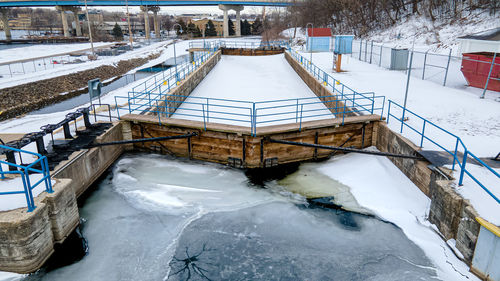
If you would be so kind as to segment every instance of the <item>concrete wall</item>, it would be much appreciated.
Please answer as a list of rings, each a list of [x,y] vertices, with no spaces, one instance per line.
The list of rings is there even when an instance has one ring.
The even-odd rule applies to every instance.
[[[215,66],[219,62],[221,58],[221,51],[219,50],[208,60],[200,67],[181,81],[179,85],[172,90],[166,97],[166,102],[168,109],[168,117],[174,114],[176,110],[185,100],[197,86]],[[165,112],[165,100],[158,103],[159,107],[159,111]],[[149,114],[154,115],[154,112]]]
[[[74,192],[77,198],[86,191],[88,187],[106,171],[123,152],[124,148],[118,144],[113,146],[108,146],[92,148],[86,151],[85,150],[76,152],[67,160],[61,163],[54,169],[53,178],[68,178],[73,180],[75,189]],[[96,138],[96,142],[105,142],[121,140],[123,139],[122,128],[122,123],[116,123],[115,125],[100,136]]]
[[[51,194],[43,193],[35,199],[36,210],[28,213],[26,208],[22,208],[0,213],[0,271],[8,271],[20,273],[29,273],[35,271],[42,266],[54,251],[54,243],[61,243],[72,232],[79,222],[78,208],[75,196],[73,192],[72,181],[68,179],[58,180],[53,186],[54,192]]]
[[[292,57],[289,53],[285,52],[285,57],[288,62],[299,76],[306,84],[311,90],[324,104],[328,108],[330,108],[330,111],[335,114],[344,112],[344,102],[338,100],[334,97],[331,96],[335,95],[331,92],[321,83],[313,76],[298,62]],[[350,111],[350,107],[346,107],[345,111],[346,113]],[[356,114],[349,113],[345,116],[353,116]]]
[[[454,183],[451,179],[451,172],[444,169],[438,170],[432,166],[430,162],[399,158],[394,158],[388,157],[419,189],[431,199],[431,205],[429,213],[429,221],[436,225],[445,240],[452,239],[456,239],[456,247],[463,255],[466,263],[471,264],[477,239],[479,232],[480,225],[475,219],[478,215],[468,200],[465,200],[453,189]],[[419,148],[410,141],[399,134],[389,129],[385,123],[379,121],[374,131],[375,135],[373,139],[376,140],[375,146],[381,151],[386,152],[417,155]]]
[[[277,49],[272,49],[268,50],[264,49],[259,49],[237,48],[222,48],[222,55],[227,55],[248,56],[263,56],[280,54],[285,52],[285,48]]]
[[[333,119],[303,122],[301,128],[296,124],[277,125],[258,128],[256,136],[251,135],[250,128],[246,127],[212,123],[208,123],[205,131],[203,122],[166,118],[161,119],[162,126],[158,124],[158,118],[154,116],[134,115],[126,115],[121,118],[129,124],[123,126],[127,129],[127,138],[137,139],[147,137],[173,136],[195,132],[199,135],[189,139],[183,139],[135,144],[135,149],[162,153],[231,165],[231,166],[251,168],[265,167],[288,163],[327,157],[334,151],[295,146],[268,142],[267,138],[319,144],[326,145],[362,148],[372,144],[372,135],[373,123],[380,119],[377,115],[368,116],[346,117],[344,126],[341,126],[342,120]]]
[[[123,146],[105,146],[76,152],[66,161],[57,166],[52,174],[54,192],[50,194],[44,192],[35,198],[36,209],[32,212],[27,213],[27,208],[21,208],[5,212],[0,212],[0,271],[7,271],[21,273],[32,273],[41,267],[54,251],[54,244],[63,242],[79,224],[79,216],[77,202],[77,198],[87,190],[102,173],[106,171],[109,167],[123,152]],[[117,123],[95,140],[98,142],[122,140],[122,123]]]

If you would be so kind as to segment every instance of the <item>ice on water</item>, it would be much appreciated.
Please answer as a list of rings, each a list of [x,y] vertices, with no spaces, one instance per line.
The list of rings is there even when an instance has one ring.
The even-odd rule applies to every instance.
[[[436,271],[421,249],[408,239],[398,227],[369,216],[308,205],[302,196],[290,193],[295,177],[263,186],[252,185],[242,171],[219,165],[172,159],[164,156],[133,154],[124,156],[116,165],[113,171],[85,201],[80,213],[85,220],[82,231],[88,241],[89,253],[80,262],[48,272],[43,269],[25,280],[205,280],[318,280],[430,280],[436,278]],[[298,170],[299,175],[309,170]]]

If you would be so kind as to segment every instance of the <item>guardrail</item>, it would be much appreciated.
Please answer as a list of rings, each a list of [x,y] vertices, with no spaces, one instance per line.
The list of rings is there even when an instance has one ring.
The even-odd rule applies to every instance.
[[[226,48],[243,48],[247,49],[268,48],[278,48],[283,47],[288,49],[290,44],[286,41],[281,40],[277,41],[263,41],[259,42],[255,41],[236,41],[220,40],[215,41],[195,41],[189,42],[189,48],[203,49],[210,48],[217,48],[217,49],[221,47]]]
[[[319,98],[315,97],[275,100],[255,102],[237,100],[201,97],[189,97],[184,101],[170,100],[164,104],[160,104],[160,94],[149,94],[145,103],[143,97],[131,97],[129,104],[129,113],[140,113],[149,112],[157,114],[160,126],[162,116],[166,116],[171,109],[176,109],[174,116],[182,118],[187,116],[190,120],[203,121],[205,131],[207,123],[213,120],[236,125],[247,126],[251,128],[251,133],[255,136],[258,125],[267,124],[283,124],[298,123],[300,132],[303,122],[308,121],[332,118],[341,118],[344,125],[345,118],[353,114],[373,114],[373,110],[382,110],[382,108],[372,108],[372,99],[385,99],[385,97],[372,96],[368,99],[357,98],[359,102],[357,109],[346,105],[354,100],[350,98],[338,99],[338,96],[331,95]],[[169,97],[176,97],[185,98],[185,96],[177,95],[169,95]],[[182,103],[183,107],[179,108]],[[134,100],[138,100],[137,104]]]
[[[162,86],[166,86],[167,92],[180,81],[195,70],[210,58],[216,52],[217,48],[213,47],[214,48],[207,48],[207,50],[204,54],[196,56],[192,62],[187,62],[154,75],[149,78],[142,83],[132,88],[128,95],[132,94],[132,96],[143,95],[157,90],[161,91]],[[173,77],[175,79],[172,84]]]
[[[172,97],[187,98],[183,96],[178,96],[169,94],[172,88],[176,86],[178,81],[183,79],[214,54],[210,51],[191,64],[184,65],[177,73],[165,72],[149,79],[142,85],[137,86],[126,96],[115,96],[115,102],[117,106],[118,117],[120,117],[120,108],[118,104],[118,99],[126,99],[128,113],[139,113],[152,112],[157,114],[160,125],[162,115],[168,116],[175,110],[175,115],[203,121],[205,129],[208,122],[212,119],[251,127],[251,132],[255,136],[258,125],[267,124],[299,123],[299,130],[301,130],[303,121],[325,118],[342,118],[342,125],[346,116],[357,114],[373,114],[378,111],[381,117],[384,109],[385,101],[385,96],[377,96],[373,93],[358,93],[326,73],[296,52],[289,51],[293,58],[300,63],[316,78],[323,82],[326,87],[331,87],[333,94],[329,96],[266,101],[257,102],[201,97],[191,97],[183,102],[171,100],[161,106],[159,102],[167,96]],[[203,46],[209,47],[211,51],[220,48],[223,41],[215,42],[190,42],[190,48],[196,45],[193,43],[209,43]],[[289,44],[284,41],[270,42],[281,46]],[[246,42],[233,42],[244,46]],[[179,108],[182,103],[184,107]]]
[[[27,204],[28,212],[32,211],[36,208],[32,192],[34,188],[43,183],[45,184],[45,191],[49,193],[53,193],[47,157],[40,154],[24,150],[18,149],[3,145],[0,145],[0,149],[13,153],[26,154],[37,157],[39,159],[28,165],[20,165],[6,161],[0,160],[0,180],[6,180],[6,175],[20,175],[23,185],[23,190],[0,192],[0,195],[25,194]],[[34,174],[40,174],[43,176],[39,180],[32,184]],[[2,164],[9,167],[8,171],[3,171]]]
[[[423,147],[425,141],[428,141],[435,145],[453,157],[452,170],[455,170],[455,165],[458,165],[460,169],[459,186],[463,185],[464,175],[466,174],[475,182],[497,202],[500,204],[500,199],[494,194],[475,176],[471,172],[467,170],[467,160],[469,156],[473,158],[478,163],[500,179],[500,174],[471,152],[467,148],[463,142],[459,137],[434,123],[407,109],[393,101],[389,100],[387,116],[387,123],[389,123],[390,117],[392,117],[401,123],[400,132],[402,134],[405,127],[410,129],[420,137],[420,147]],[[453,140],[447,144],[443,144],[443,141],[436,140],[429,136],[429,131],[433,131],[436,134],[441,133]],[[421,122],[422,126],[411,125],[405,117],[411,116],[411,120],[415,119]],[[401,118],[394,114],[395,109],[401,111]],[[463,155],[461,158],[458,154],[463,150]],[[447,146],[453,145],[454,149],[447,148]]]

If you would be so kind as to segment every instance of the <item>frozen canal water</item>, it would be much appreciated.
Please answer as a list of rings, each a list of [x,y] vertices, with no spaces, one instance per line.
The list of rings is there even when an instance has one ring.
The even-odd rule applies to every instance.
[[[250,125],[250,115],[253,108],[252,102],[257,102],[256,107],[257,120],[258,126],[295,122],[297,116],[296,111],[303,111],[303,121],[308,121],[320,119],[333,118],[329,111],[297,74],[286,60],[283,54],[267,56],[223,56],[218,63],[193,91],[172,117],[176,118],[203,121],[203,111],[209,112],[210,122],[248,126]],[[205,100],[205,98],[211,98],[210,102]],[[281,100],[281,102],[266,102]],[[296,99],[303,99],[297,103]]]
[[[175,159],[157,155],[129,154],[121,158],[112,170],[83,203],[80,212],[83,222],[82,232],[88,243],[89,253],[81,260],[71,265],[50,270],[43,269],[27,278],[15,277],[11,280],[306,280],[436,280],[436,270],[423,251],[407,238],[398,227],[374,217],[323,207],[291,191],[302,177],[288,176],[283,179],[266,180],[263,185],[256,183],[260,180],[243,172],[220,165]],[[341,183],[331,180],[322,184],[336,188]],[[315,189],[316,196],[322,193]]]

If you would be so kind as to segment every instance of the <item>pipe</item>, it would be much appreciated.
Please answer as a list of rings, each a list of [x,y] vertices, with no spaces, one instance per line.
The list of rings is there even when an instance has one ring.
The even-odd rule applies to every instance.
[[[148,138],[144,138],[132,140],[114,141],[115,142],[98,143],[90,144],[85,148],[90,148],[103,146],[127,144],[140,143],[158,141],[171,140],[176,139],[189,138],[194,136],[198,136],[198,133],[193,132],[195,133],[191,133],[182,135],[172,136],[162,137]]]
[[[398,154],[389,153],[376,151],[370,151],[352,148],[344,148],[340,147],[306,143],[289,141],[281,140],[277,140],[269,138],[266,140],[272,143],[278,143],[290,145],[302,146],[315,148],[333,150],[337,151],[350,152],[365,154],[380,156],[384,156],[401,158],[405,158],[419,160],[426,160],[422,156],[418,156]]]

